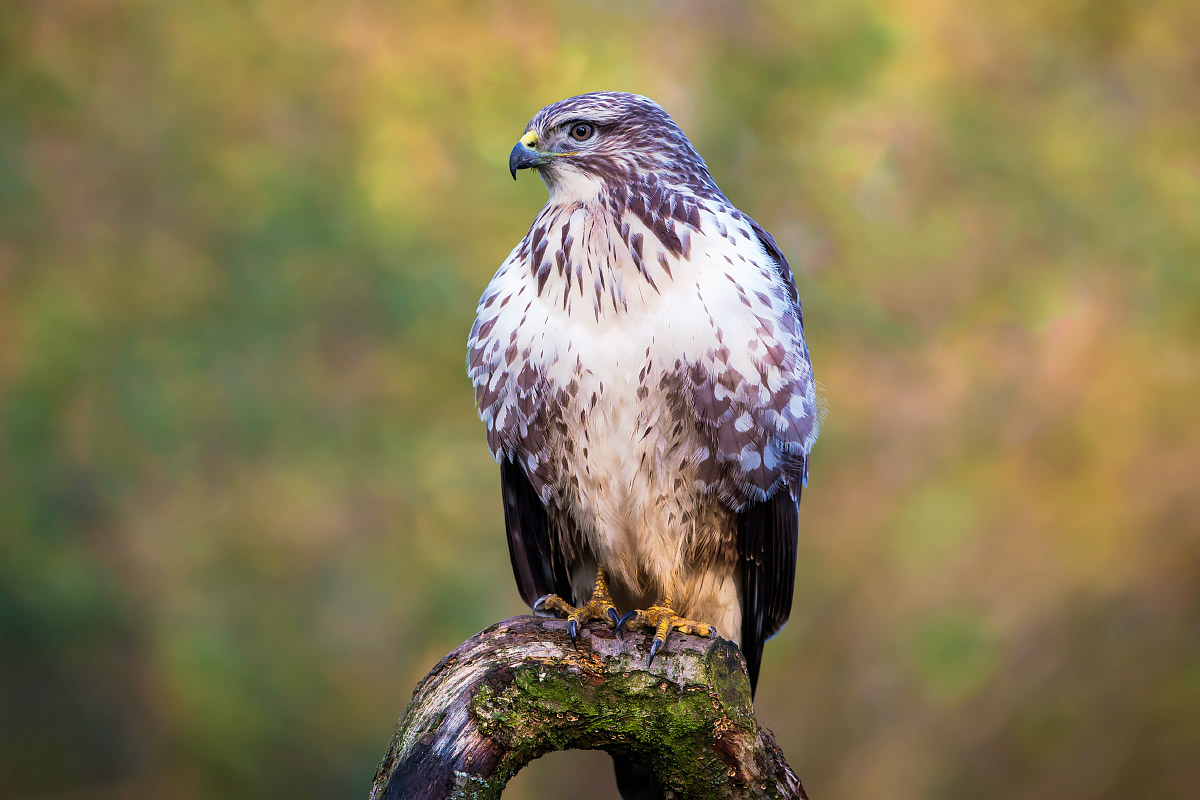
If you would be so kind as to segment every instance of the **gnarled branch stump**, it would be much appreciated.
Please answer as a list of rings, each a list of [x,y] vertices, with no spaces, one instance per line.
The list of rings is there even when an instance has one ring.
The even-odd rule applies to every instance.
[[[771,734],[756,723],[744,662],[736,646],[728,641],[675,634],[648,670],[648,634],[635,631],[622,640],[601,626],[580,631],[578,650],[572,647],[563,621],[524,616],[502,621],[458,646],[421,681],[401,718],[374,781],[370,800],[425,800],[429,798],[499,798],[508,780],[530,761],[549,752],[568,749],[598,749],[639,761],[654,772],[668,798],[806,798],[799,780],[786,763]]]

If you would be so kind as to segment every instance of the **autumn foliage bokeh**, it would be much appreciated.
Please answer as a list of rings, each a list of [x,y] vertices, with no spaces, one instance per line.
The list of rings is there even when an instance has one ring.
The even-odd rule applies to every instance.
[[[183,798],[362,797],[412,686],[446,651],[495,620],[523,611],[509,570],[497,481],[464,372],[465,340],[481,290],[545,199],[540,182],[508,177],[507,152],[541,105],[583,91],[618,88],[656,97],[689,134],[729,198],[773,232],[792,261],[828,415],[801,510],[800,558],[792,621],[765,649],[758,709],[814,798],[1186,798],[1200,787],[1200,55],[1200,5],[1177,2],[962,3],[940,0],[723,3],[57,2],[0,5],[0,797]],[[506,797],[613,797],[605,759],[565,755],[533,765]]]

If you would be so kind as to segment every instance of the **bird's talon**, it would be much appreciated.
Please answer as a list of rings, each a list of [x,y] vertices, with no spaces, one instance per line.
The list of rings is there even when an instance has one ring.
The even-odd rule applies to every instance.
[[[664,644],[664,640],[660,639],[656,636],[653,640],[651,645],[649,658],[647,662],[647,668],[649,668],[652,664],[656,655]]]
[[[592,621],[601,621],[614,625],[620,635],[621,619],[611,600],[602,569],[597,576],[596,586],[589,601],[577,607],[555,594],[544,595],[536,600],[531,608],[536,616],[566,619],[567,629],[573,645],[578,650],[580,629]]]
[[[621,628],[621,618],[615,608],[611,606],[606,610],[613,625],[614,630],[619,639],[625,639]]]
[[[652,664],[656,656],[666,644],[672,631],[712,638],[716,636],[716,629],[711,625],[679,616],[671,607],[668,599],[660,604],[656,604],[647,609],[626,614],[620,621],[620,626],[632,618],[631,628],[648,628],[654,631],[647,667]]]

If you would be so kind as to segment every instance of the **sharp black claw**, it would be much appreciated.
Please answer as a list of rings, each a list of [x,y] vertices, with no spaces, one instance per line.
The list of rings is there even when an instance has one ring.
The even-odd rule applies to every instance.
[[[647,669],[651,666],[656,655],[659,651],[662,645],[662,641],[656,638],[652,642],[650,650],[650,655],[647,664]]]
[[[630,611],[619,618],[616,622],[616,629],[619,635],[621,633],[624,627],[625,623],[636,615],[636,611]]]
[[[568,622],[568,631],[573,644],[577,650],[578,648],[577,638],[578,630],[578,622],[571,618]]]
[[[612,621],[618,637],[619,638],[623,639],[623,635],[620,627],[621,621],[619,616],[615,608],[609,607],[608,610],[608,615]]]

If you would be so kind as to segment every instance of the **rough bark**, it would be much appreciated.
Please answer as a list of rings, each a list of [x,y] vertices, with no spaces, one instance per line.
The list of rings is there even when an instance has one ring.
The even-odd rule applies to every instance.
[[[524,616],[502,621],[458,646],[419,683],[399,722],[371,789],[370,800],[402,800],[434,798],[499,798],[509,779],[531,760],[559,749],[599,749],[638,760],[655,773],[668,798],[807,798],[770,733],[756,723],[744,661],[734,643],[675,634],[647,669],[648,633],[636,632],[621,640],[600,625],[581,631],[577,649],[572,647],[563,621]]]

